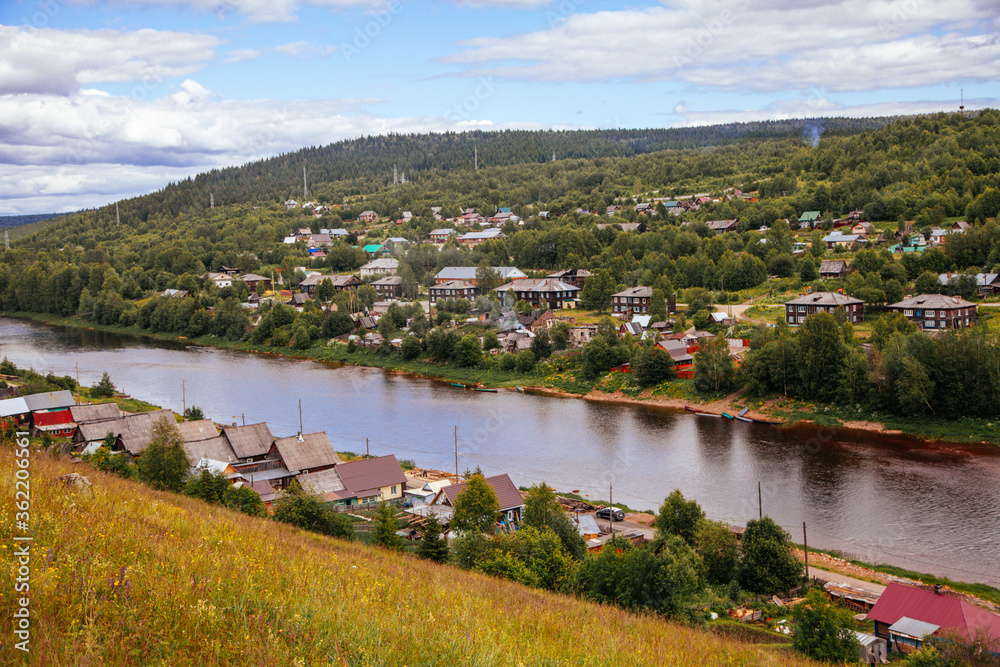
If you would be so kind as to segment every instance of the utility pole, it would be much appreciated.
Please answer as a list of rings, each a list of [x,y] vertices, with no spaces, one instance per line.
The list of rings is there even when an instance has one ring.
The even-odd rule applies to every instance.
[[[116,225],[120,225],[120,216],[118,202],[116,202]]]
[[[303,198],[308,200],[308,195],[306,175],[306,166],[304,163],[303,168]]]
[[[758,491],[759,513],[759,519],[762,519],[762,502],[761,487],[761,483],[759,480],[758,485]]]
[[[299,418],[300,424],[299,435],[301,436],[303,432],[302,410],[301,399],[298,400],[299,408]]]
[[[806,580],[808,581],[809,577],[808,554],[808,550],[806,528],[806,522],[803,522],[803,540],[804,554],[805,570]]]
[[[454,430],[454,448],[455,464],[455,468],[456,484],[459,478],[458,467],[458,452],[457,429],[457,425],[455,425]]]
[[[182,379],[182,400],[183,412],[186,413],[186,398],[185,381],[186,380]]]
[[[370,458],[369,445],[369,439],[370,438],[366,437],[366,458]]]
[[[81,400],[81,389],[79,379],[79,367],[77,361],[75,365],[76,367],[76,371],[77,393],[77,403],[80,404]]]
[[[613,496],[613,482],[609,482],[609,532],[613,537],[613,523],[614,519]]]
[[[474,146],[474,152],[475,170],[478,171],[478,152],[477,147]]]
[[[210,193],[210,209],[214,209],[215,208],[214,199],[214,194]]]

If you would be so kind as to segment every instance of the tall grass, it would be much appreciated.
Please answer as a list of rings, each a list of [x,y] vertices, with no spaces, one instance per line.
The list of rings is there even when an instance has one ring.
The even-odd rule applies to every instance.
[[[3,661],[13,664],[50,665],[532,665],[808,665],[809,661],[758,647],[741,645],[649,616],[641,616],[523,587],[512,583],[302,531],[267,520],[249,517],[39,455],[32,459],[31,653],[25,657],[4,642]],[[3,628],[12,628],[14,562],[8,556],[0,594]],[[1,449],[0,492],[6,503],[14,497],[13,456]],[[94,492],[72,490],[53,482],[54,477],[74,471],[88,475]],[[11,554],[13,526],[6,520],[0,528],[2,551]]]

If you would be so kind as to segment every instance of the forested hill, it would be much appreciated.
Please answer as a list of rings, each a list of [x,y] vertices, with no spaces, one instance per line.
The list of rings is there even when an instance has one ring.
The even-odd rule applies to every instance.
[[[302,168],[306,165],[311,192],[320,190],[322,185],[342,181],[364,181],[370,190],[391,183],[394,166],[412,182],[427,174],[474,168],[477,153],[480,168],[547,162],[555,155],[557,159],[614,157],[628,157],[671,149],[690,149],[732,144],[740,141],[797,138],[811,142],[815,136],[845,136],[878,129],[893,121],[890,117],[860,119],[823,118],[741,123],[685,128],[629,130],[517,131],[371,136],[338,142],[327,146],[306,148],[296,152],[199,175],[129,202],[130,213],[144,219],[154,212],[170,214],[206,208],[212,195],[217,205],[279,200],[302,195]]]

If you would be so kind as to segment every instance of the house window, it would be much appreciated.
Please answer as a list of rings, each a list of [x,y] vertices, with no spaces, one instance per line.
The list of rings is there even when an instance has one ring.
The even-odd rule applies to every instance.
[[[794,324],[795,322],[795,318],[793,315],[789,315],[787,318],[788,323],[790,324]]]
[[[798,312],[804,312],[806,311],[806,307],[803,305],[799,305],[798,308]]]
[[[913,311],[912,309],[910,310],[904,310],[903,314],[907,317],[912,317],[913,315]]]
[[[935,328],[935,322],[932,320],[926,320],[924,324],[925,328]]]
[[[392,495],[396,495],[397,493],[397,486],[395,485],[394,484],[391,488],[391,493]]]
[[[806,318],[803,316],[799,316],[798,319],[799,324],[804,323],[804,322]]]
[[[947,324],[945,320],[940,320],[938,323],[939,328],[946,328]]]

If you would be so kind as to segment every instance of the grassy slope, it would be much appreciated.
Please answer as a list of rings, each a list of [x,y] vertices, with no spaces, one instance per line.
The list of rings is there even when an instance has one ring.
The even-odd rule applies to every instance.
[[[467,665],[794,665],[813,664],[789,654],[731,643],[686,628],[477,575],[307,533],[261,519],[250,518],[38,455],[31,462],[33,556],[31,565],[32,651],[27,664],[92,665],[320,664]],[[86,474],[94,484],[94,495],[64,489],[50,480],[73,470]],[[5,627],[12,627],[14,563],[8,558],[0,602]],[[2,457],[2,497],[14,498],[13,458],[8,450]],[[11,523],[3,522],[1,542],[8,551],[13,543]]]

